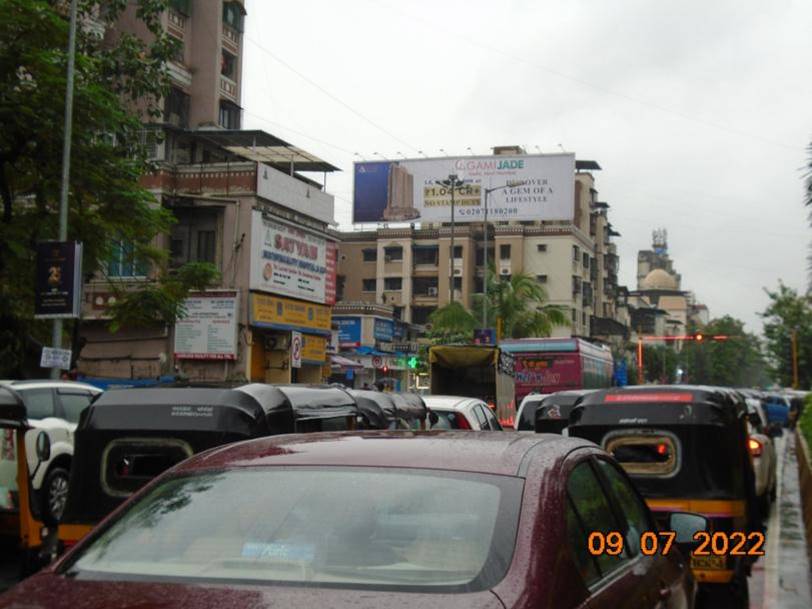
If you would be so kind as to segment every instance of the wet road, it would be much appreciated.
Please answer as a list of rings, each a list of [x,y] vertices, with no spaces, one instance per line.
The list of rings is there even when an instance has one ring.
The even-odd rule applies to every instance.
[[[777,440],[776,449],[779,456],[777,476],[778,484],[776,501],[772,508],[768,522],[767,541],[765,555],[754,567],[750,582],[751,609],[810,609],[812,605],[812,576],[805,543],[800,503],[798,472],[794,435],[786,434]]]

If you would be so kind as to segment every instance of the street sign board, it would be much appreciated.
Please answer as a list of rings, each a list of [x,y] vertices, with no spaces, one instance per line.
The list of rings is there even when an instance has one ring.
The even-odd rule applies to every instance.
[[[290,361],[291,368],[301,368],[302,363],[303,338],[301,333],[297,331],[292,331],[291,334]]]
[[[38,243],[36,251],[35,318],[41,319],[72,318],[78,317],[81,309],[82,270],[82,243],[74,241],[44,241]]]
[[[55,368],[69,370],[70,368],[72,352],[70,349],[63,349],[59,348],[43,347],[41,355],[40,367],[45,368]]]

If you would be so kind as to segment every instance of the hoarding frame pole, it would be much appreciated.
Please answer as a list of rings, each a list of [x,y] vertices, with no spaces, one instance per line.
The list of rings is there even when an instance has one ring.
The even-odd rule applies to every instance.
[[[449,177],[451,192],[451,217],[450,260],[450,304],[454,304],[454,287],[455,253],[455,193],[457,181],[457,175],[451,174]]]
[[[74,84],[77,8],[78,0],[71,0],[70,11],[65,106],[62,169],[59,216],[59,241],[67,241],[68,215],[68,203],[72,131],[73,98]],[[54,348],[62,348],[63,319],[53,319],[52,342]],[[51,379],[59,379],[61,371],[57,368],[51,368]]]
[[[488,200],[491,189],[486,188],[484,192],[484,245],[483,268],[483,300],[482,304],[483,310],[482,314],[483,322],[483,330],[488,328],[488,268]]]

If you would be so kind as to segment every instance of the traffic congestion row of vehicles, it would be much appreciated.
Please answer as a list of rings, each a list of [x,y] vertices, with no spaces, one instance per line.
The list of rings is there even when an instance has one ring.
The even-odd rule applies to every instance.
[[[312,606],[314,592],[328,588],[332,606],[352,605],[363,597],[376,606],[407,606],[434,601],[447,606],[692,607],[700,583],[699,603],[707,607],[747,607],[747,574],[760,549],[757,534],[763,534],[754,451],[758,398],[728,389],[682,386],[565,392],[544,397],[535,408],[534,430],[520,434],[503,432],[493,400],[456,396],[403,395],[320,386],[251,384],[228,388],[168,388],[108,391],[82,412],[78,426],[68,505],[58,529],[46,523],[34,492],[18,492],[19,528],[24,545],[49,557],[68,547],[68,554],[1,600],[0,607],[34,599],[46,606],[71,606],[80,596],[98,598],[98,607],[126,606],[126,598],[170,598],[179,606],[264,605],[268,589],[290,606]],[[27,481],[51,456],[47,433],[32,431],[20,394],[6,390],[10,408],[0,413],[0,423],[18,437],[18,481]],[[702,533],[734,543],[744,535],[743,555],[730,551],[699,554]],[[652,539],[673,531],[669,547],[652,552]],[[23,459],[31,431],[36,444]],[[764,433],[761,457],[772,438]]]

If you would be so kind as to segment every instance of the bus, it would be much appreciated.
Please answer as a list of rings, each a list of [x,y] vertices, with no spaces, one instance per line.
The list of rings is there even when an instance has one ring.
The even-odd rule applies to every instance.
[[[586,389],[610,387],[612,383],[613,367],[613,359],[611,351],[607,346],[595,344],[579,338],[527,338],[500,341],[500,348],[514,356],[515,389],[515,400],[518,405],[526,395],[534,392],[547,394],[565,390]]]

